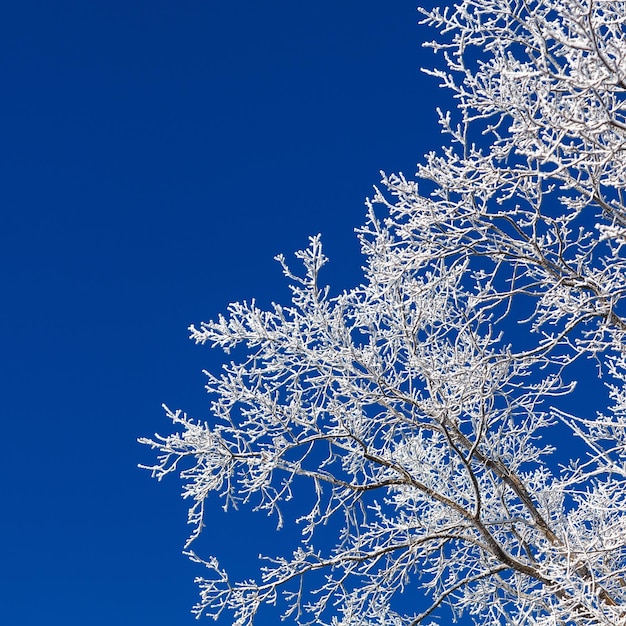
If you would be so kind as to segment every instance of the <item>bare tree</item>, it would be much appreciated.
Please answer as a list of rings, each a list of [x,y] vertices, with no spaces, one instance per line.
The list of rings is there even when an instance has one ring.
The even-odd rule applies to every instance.
[[[226,316],[190,329],[193,340],[246,356],[207,376],[215,424],[197,423],[180,412],[167,411],[180,432],[141,440],[160,451],[152,472],[158,479],[182,467],[186,495],[194,500],[188,516],[195,527],[187,548],[201,531],[205,501],[212,491],[223,496],[226,507],[245,502],[282,520],[281,507],[308,481],[313,495],[301,523],[301,538],[289,557],[269,556],[256,581],[232,582],[215,558],[190,557],[208,566],[196,612],[214,617],[231,610],[238,626],[251,624],[261,604],[281,601],[286,619],[298,624],[365,625],[418,625],[436,618],[443,603],[481,624],[626,624],[626,256],[626,2],[609,0],[461,0],[453,9],[424,11],[424,23],[439,29],[438,39],[428,45],[444,58],[444,69],[430,71],[456,96],[456,112],[439,114],[447,145],[425,157],[414,183],[400,175],[386,176],[369,205],[368,223],[358,232],[365,260],[364,284],[334,297],[318,280],[325,258],[318,236],[298,256],[305,269],[299,275],[278,258],[292,286],[292,303],[263,311],[253,303],[231,304]],[[579,373],[606,380],[606,397],[597,392],[597,413],[579,415],[565,409]],[[559,468],[553,453],[566,434],[576,439],[586,452]],[[413,614],[406,614],[397,600],[402,589],[419,590]],[[320,526],[336,529],[334,544],[318,538]]]

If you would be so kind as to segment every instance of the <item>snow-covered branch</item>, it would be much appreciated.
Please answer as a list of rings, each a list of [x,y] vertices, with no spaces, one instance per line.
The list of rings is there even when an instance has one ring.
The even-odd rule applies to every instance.
[[[207,373],[213,422],[201,425],[180,412],[168,412],[180,432],[141,440],[160,452],[151,472],[158,478],[180,470],[194,528],[190,543],[199,535],[211,492],[221,496],[225,508],[244,505],[277,517],[279,527],[299,525],[300,538],[288,556],[268,556],[257,578],[233,583],[215,559],[200,560],[213,575],[200,581],[201,599],[195,611],[216,617],[229,610],[238,626],[250,626],[263,604],[281,603],[284,616],[298,624],[409,626],[426,623],[448,604],[455,615],[468,614],[479,624],[626,624],[626,302],[626,204],[626,3],[608,0],[462,0],[452,9],[424,11],[424,22],[440,31],[431,47],[443,55],[445,67],[430,72],[455,93],[457,111],[439,113],[447,145],[425,156],[414,182],[399,174],[386,176],[369,203],[367,223],[357,231],[364,257],[364,283],[335,297],[319,278],[326,261],[319,235],[298,256],[302,272],[277,257],[292,290],[291,303],[261,310],[254,301],[231,304],[226,315],[190,328],[192,339],[231,354],[220,373]],[[566,404],[582,371],[587,378],[608,377],[606,399],[597,390],[597,413],[578,415]],[[558,465],[568,433],[585,451]],[[297,521],[285,516],[286,503],[297,497],[303,512]],[[406,589],[412,590],[413,605],[407,609]]]

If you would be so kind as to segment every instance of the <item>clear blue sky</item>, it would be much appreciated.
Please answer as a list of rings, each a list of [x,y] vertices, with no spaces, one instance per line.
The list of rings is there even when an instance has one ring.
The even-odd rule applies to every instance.
[[[208,418],[202,367],[211,368],[216,356],[187,340],[187,325],[214,317],[232,300],[256,297],[262,302],[287,299],[287,291],[274,255],[306,246],[307,236],[322,232],[331,264],[324,277],[339,289],[358,282],[360,261],[353,229],[363,223],[364,202],[381,169],[412,174],[421,154],[440,145],[434,108],[445,95],[418,69],[434,61],[419,45],[427,33],[417,25],[416,0],[221,1],[209,0],[59,0],[51,1],[0,2],[0,105],[2,322],[2,445],[0,472],[3,506],[0,522],[0,623],[9,625],[178,626],[195,623],[188,611],[197,597],[192,577],[203,573],[180,554],[188,529],[176,479],[158,485],[136,466],[153,458],[135,439],[169,428],[160,403]],[[266,521],[245,515],[225,521],[218,515],[206,538],[226,549],[259,551],[256,541]]]

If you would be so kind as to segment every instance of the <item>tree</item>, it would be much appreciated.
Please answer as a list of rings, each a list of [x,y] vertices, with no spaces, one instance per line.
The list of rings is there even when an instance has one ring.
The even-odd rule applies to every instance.
[[[167,411],[180,432],[141,440],[160,451],[152,472],[159,479],[181,467],[194,530],[187,546],[191,558],[208,566],[195,612],[215,617],[233,610],[237,626],[249,625],[262,603],[282,602],[285,617],[298,624],[367,625],[418,625],[436,617],[443,603],[481,624],[626,624],[626,217],[626,2],[609,0],[462,0],[452,9],[423,11],[425,23],[439,30],[438,40],[427,44],[443,57],[445,69],[428,71],[456,96],[456,111],[438,113],[447,144],[418,165],[417,183],[399,175],[386,176],[368,207],[368,220],[358,234],[365,259],[363,284],[334,297],[318,278],[326,259],[318,236],[298,256],[304,268],[301,275],[278,258],[292,286],[292,303],[261,311],[254,302],[230,304],[228,315],[190,329],[194,341],[235,352],[220,374],[207,374],[215,424],[198,423],[179,411]],[[282,506],[293,496],[312,496],[301,523],[301,540],[289,555],[269,556],[256,581],[232,582],[215,558],[201,559],[189,547],[202,529],[205,501],[212,492],[222,495],[226,507],[246,503],[281,519]],[[595,414],[577,414],[570,405],[578,376],[602,380]],[[397,598],[403,589],[421,590],[409,612]],[[583,451],[560,466],[567,436]]]

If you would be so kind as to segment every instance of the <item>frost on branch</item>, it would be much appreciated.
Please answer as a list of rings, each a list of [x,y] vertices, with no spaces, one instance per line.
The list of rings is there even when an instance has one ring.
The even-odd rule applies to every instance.
[[[187,546],[191,558],[207,567],[196,612],[250,626],[263,604],[278,604],[289,623],[342,626],[427,624],[439,616],[469,614],[477,624],[626,624],[626,352],[626,267],[624,257],[626,161],[626,2],[521,2],[464,0],[453,9],[425,12],[423,21],[441,31],[432,47],[443,54],[446,69],[432,72],[457,96],[457,111],[439,115],[449,143],[418,166],[418,182],[386,175],[369,206],[367,222],[358,232],[364,258],[364,283],[335,297],[319,278],[326,259],[318,236],[298,256],[301,270],[278,258],[292,291],[291,303],[262,310],[253,302],[231,304],[226,315],[191,328],[192,339],[230,354],[220,373],[207,373],[213,420],[200,424],[180,412],[167,412],[180,432],[143,441],[159,451],[153,475],[181,472],[194,530]],[[211,492],[220,496],[226,509],[247,505],[300,532],[300,539],[284,554],[264,557],[256,579],[233,581],[216,559],[197,556],[190,546],[201,530]],[[606,395],[596,391],[596,409],[574,414],[568,401],[581,375],[584,383],[601,375],[607,382]],[[286,502],[299,498],[299,520],[284,515]],[[573,440],[585,452],[566,459]]]

